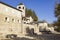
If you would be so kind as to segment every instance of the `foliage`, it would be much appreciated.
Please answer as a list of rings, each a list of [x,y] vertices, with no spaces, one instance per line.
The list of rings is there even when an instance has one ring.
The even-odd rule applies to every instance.
[[[56,28],[58,29],[54,29],[59,32],[60,32],[60,22],[56,21],[54,21],[53,25],[58,27]]]
[[[55,9],[55,15],[57,18],[60,14],[60,4],[56,4]]]
[[[60,31],[60,4],[56,4],[55,9],[55,17],[57,18],[57,22],[56,20],[53,25],[58,27],[57,30],[58,31]]]
[[[30,17],[32,17],[34,21],[38,21],[38,17],[36,16],[35,11],[33,11],[30,9],[26,9],[26,15],[25,13],[26,17],[32,16]]]

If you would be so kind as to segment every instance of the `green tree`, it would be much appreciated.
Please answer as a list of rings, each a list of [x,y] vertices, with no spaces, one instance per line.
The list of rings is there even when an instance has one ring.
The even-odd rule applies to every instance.
[[[56,4],[55,9],[55,17],[58,17],[60,14],[60,4]]]
[[[55,9],[55,16],[57,19],[58,20],[54,22],[54,25],[58,27],[57,31],[60,31],[60,4],[56,4]]]
[[[27,9],[26,7],[26,15],[25,13],[26,17],[31,16],[32,17],[34,21],[38,21],[38,18],[34,10],[33,12],[31,9]]]

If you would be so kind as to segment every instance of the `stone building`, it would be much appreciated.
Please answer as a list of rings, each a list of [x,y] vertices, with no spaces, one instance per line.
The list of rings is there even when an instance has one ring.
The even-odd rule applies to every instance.
[[[25,17],[25,7],[22,3],[17,6],[17,8],[15,8],[2,2],[0,2],[0,35],[7,36],[5,35],[16,34],[18,36],[24,36],[22,35],[26,36],[25,35],[29,33],[27,32],[31,33],[32,31],[32,35],[34,33],[41,34],[41,32],[39,32],[39,28],[44,29],[45,27],[46,29],[48,25],[46,24],[48,23],[43,22],[45,23],[33,22],[33,20],[31,16],[29,17]],[[30,31],[31,32],[28,31],[29,29]],[[27,31],[27,29],[28,29],[28,30]]]
[[[22,21],[22,13],[23,11],[22,10],[18,10],[18,9],[4,3],[0,2],[0,33],[1,35],[14,34],[18,34],[22,33],[22,25],[21,27],[22,23],[21,25]]]
[[[20,4],[16,7],[18,8],[15,8],[2,2],[0,2],[0,34],[3,35],[14,34],[19,35],[19,34],[23,35],[24,34],[25,36],[26,30],[27,27],[32,28],[34,28],[35,24],[31,25],[33,24],[24,24],[22,18],[25,17],[25,6],[22,4]],[[31,17],[30,18],[31,20]],[[27,17],[27,19],[28,19],[28,18]],[[30,22],[31,22],[31,21],[30,20]],[[28,23],[29,23],[29,22],[28,21]],[[3,33],[3,31],[4,31],[4,32]]]

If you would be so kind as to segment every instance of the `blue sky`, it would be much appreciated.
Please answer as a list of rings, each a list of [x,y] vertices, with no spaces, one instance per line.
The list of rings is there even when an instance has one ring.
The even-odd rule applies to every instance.
[[[54,11],[55,1],[53,0],[0,0],[1,1],[10,5],[14,7],[16,7],[19,3],[23,3],[26,7],[26,8],[34,10],[36,14],[37,15],[39,20],[45,20],[49,23],[51,23],[56,20],[57,20],[54,15]]]

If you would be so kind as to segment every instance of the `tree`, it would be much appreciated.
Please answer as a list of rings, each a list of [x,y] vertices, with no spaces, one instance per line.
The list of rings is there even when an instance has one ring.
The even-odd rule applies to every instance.
[[[30,10],[32,9],[27,9],[26,7],[26,15],[25,13],[26,17],[32,16],[30,17],[32,17],[34,21],[38,21],[38,17],[36,15],[35,11]]]
[[[57,19],[58,20],[54,22],[54,25],[58,27],[57,31],[60,31],[60,4],[56,4],[55,9],[55,16]]]
[[[56,21],[54,21],[53,23],[53,27],[54,26],[58,27],[55,29],[56,31],[60,32],[60,22]]]
[[[58,17],[60,14],[60,4],[56,4],[55,9],[55,17]]]

